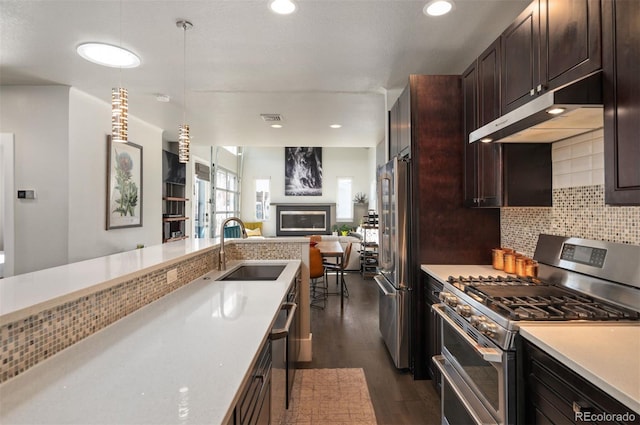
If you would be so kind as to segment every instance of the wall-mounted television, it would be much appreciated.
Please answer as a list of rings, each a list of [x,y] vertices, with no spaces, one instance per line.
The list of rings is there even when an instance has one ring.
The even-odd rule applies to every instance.
[[[166,182],[178,184],[186,184],[186,164],[180,163],[178,155],[168,151],[163,150],[163,161],[162,165],[163,175],[163,181]]]

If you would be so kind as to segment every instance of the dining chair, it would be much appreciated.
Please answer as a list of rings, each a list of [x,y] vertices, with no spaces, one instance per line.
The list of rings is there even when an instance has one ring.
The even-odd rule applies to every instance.
[[[325,275],[325,280],[327,280],[326,274],[331,271],[337,273],[339,273],[341,277],[340,281],[343,288],[344,297],[348,298],[349,296],[348,288],[345,281],[344,277],[344,273],[349,261],[352,249],[352,244],[350,241],[345,248],[341,261],[337,263],[326,262],[324,263]]]
[[[309,251],[310,267],[310,283],[311,281],[310,291],[311,307],[322,309],[326,308],[326,303],[328,291],[327,279],[325,273],[325,268],[322,255],[319,249],[314,247],[310,246]]]

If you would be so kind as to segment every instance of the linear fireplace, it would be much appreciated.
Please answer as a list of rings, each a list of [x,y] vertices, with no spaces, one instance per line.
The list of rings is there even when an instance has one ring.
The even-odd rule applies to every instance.
[[[331,205],[326,204],[320,205],[288,204],[276,205],[277,219],[277,223],[276,236],[303,236],[315,234],[330,234],[331,222]]]

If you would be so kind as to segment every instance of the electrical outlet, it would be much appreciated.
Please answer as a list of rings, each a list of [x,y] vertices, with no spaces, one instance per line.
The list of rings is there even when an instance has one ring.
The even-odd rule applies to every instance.
[[[178,277],[178,272],[177,267],[176,269],[172,269],[168,271],[167,272],[167,284],[173,283],[173,282],[177,281]]]

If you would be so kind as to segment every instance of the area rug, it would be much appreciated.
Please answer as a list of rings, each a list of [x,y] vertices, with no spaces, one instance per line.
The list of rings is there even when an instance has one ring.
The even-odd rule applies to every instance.
[[[280,425],[291,425],[296,424],[325,425],[373,425],[377,423],[370,397],[363,369],[359,368],[343,368],[339,369],[297,369],[292,394],[292,402]]]

